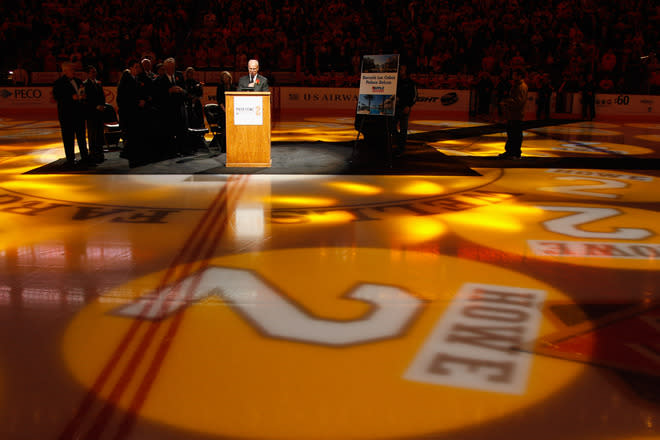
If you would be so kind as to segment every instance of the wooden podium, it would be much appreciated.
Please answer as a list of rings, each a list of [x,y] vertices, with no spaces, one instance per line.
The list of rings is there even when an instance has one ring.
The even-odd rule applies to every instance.
[[[227,154],[226,152],[226,167],[271,167],[271,121],[270,92],[225,92]]]

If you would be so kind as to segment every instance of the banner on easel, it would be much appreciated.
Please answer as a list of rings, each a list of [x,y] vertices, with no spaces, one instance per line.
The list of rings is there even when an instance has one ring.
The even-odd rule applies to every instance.
[[[395,111],[396,96],[399,62],[399,54],[391,54],[389,55],[364,55],[362,62],[362,69],[357,108],[356,113],[360,115],[393,116]]]

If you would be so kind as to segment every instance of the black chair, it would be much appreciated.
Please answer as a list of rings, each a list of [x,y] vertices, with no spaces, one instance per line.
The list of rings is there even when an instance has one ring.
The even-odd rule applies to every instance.
[[[203,128],[187,128],[189,139],[189,146],[193,152],[201,148],[205,149],[210,151],[209,147],[208,147],[204,138],[205,134],[209,132],[208,128],[203,127]]]
[[[188,100],[185,105],[189,126],[187,130],[188,134],[188,146],[192,152],[202,149],[209,151],[208,147],[205,140],[205,135],[210,131],[205,127],[204,122],[203,109],[201,103],[197,100]]]
[[[224,115],[219,105],[214,103],[209,103],[204,106],[204,112],[210,131],[213,135],[209,148],[216,147],[223,153],[226,149],[224,136],[225,134],[225,124]]]
[[[122,133],[115,109],[111,104],[107,103],[104,106],[103,117],[105,142],[109,149],[111,144],[115,144],[115,149],[119,149],[119,142],[123,137]]]

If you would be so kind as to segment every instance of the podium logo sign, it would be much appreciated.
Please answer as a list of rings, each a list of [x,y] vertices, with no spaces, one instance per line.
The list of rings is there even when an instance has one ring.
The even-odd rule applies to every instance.
[[[236,96],[234,99],[234,125],[263,125],[263,98],[260,96]]]

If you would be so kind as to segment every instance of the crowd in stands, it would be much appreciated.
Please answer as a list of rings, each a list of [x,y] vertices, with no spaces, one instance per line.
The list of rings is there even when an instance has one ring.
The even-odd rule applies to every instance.
[[[530,89],[539,88],[546,73],[554,89],[578,88],[588,74],[592,74],[599,92],[660,93],[660,64],[655,54],[660,36],[660,3],[654,0],[468,0],[460,2],[444,0],[263,0],[256,2],[239,2],[227,0],[111,0],[102,3],[86,0],[3,0],[0,4],[0,67],[5,70],[56,71],[62,62],[69,61],[80,67],[94,65],[106,81],[112,71],[119,72],[126,68],[126,59],[148,56],[156,63],[170,56],[176,57],[178,65],[206,69],[242,71],[250,58],[259,59],[263,72],[294,72],[292,83],[302,85],[355,86],[358,81],[362,54],[400,53],[421,87],[436,88],[469,88],[487,77],[495,87],[501,75],[516,67],[526,67]]]

